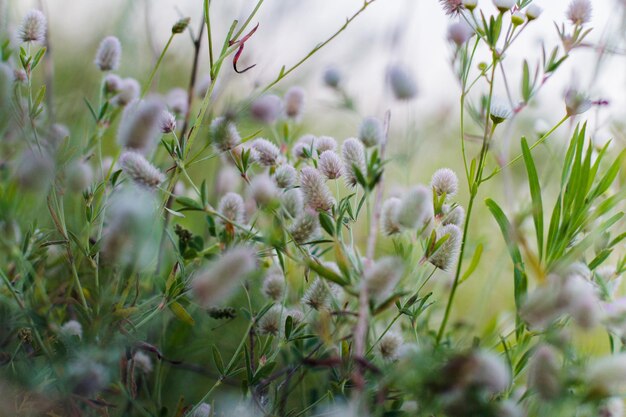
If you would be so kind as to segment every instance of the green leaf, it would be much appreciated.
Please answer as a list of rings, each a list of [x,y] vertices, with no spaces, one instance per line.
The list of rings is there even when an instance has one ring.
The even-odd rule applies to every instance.
[[[331,236],[334,236],[335,229],[334,227],[332,218],[326,213],[324,212],[319,212],[318,218],[319,217],[320,224],[325,231]]]
[[[180,320],[188,325],[193,326],[195,322],[191,315],[187,311],[180,303],[175,301],[171,303],[170,302],[169,307],[173,314]]]
[[[203,208],[198,202],[191,198],[187,197],[176,197],[176,202],[188,209],[201,211],[204,209]]]
[[[530,73],[528,64],[527,60],[524,60],[523,65],[522,88],[522,96],[525,102],[529,101],[532,94],[532,89],[530,83]]]
[[[476,249],[473,256],[470,264],[466,271],[463,275],[460,281],[461,282],[463,282],[469,278],[476,269],[479,264],[483,251],[483,245],[479,244]]]
[[[544,231],[543,208],[540,183],[538,177],[535,164],[529,147],[526,138],[522,137],[522,151],[528,177],[533,208],[532,212],[536,233],[539,256],[541,260],[543,256],[543,239]]]
[[[527,292],[527,278],[523,261],[518,245],[515,241],[512,226],[501,209],[496,202],[488,198],[486,201],[487,206],[497,222],[507,245],[508,250],[514,265],[514,295],[516,307],[520,309],[525,296]]]
[[[216,367],[221,375],[224,375],[224,364],[219,350],[214,344],[212,347],[212,353],[214,362]]]

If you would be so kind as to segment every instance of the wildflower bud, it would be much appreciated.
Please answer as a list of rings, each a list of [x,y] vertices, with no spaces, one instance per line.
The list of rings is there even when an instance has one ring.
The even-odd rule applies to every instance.
[[[222,302],[231,295],[234,290],[238,287],[240,281],[256,270],[256,255],[254,250],[248,247],[235,247],[224,253],[193,278],[192,285],[193,292],[201,306],[205,308],[215,303]]]
[[[496,7],[502,13],[504,13],[510,10],[515,5],[516,1],[517,0],[493,0],[493,2]]]
[[[28,80],[28,76],[25,70],[20,68],[16,68],[13,72],[13,80],[17,83],[24,83]]]
[[[190,417],[210,417],[211,413],[211,406],[207,403],[203,403],[199,405],[198,405],[196,409],[194,411],[192,416]]]
[[[597,397],[603,397],[615,395],[618,396],[623,394],[626,386],[626,353],[620,353],[603,357],[595,360],[589,364],[586,371],[582,374],[586,380],[586,384],[591,394]]]
[[[41,191],[45,190],[50,186],[54,173],[55,168],[53,160],[47,152],[41,153],[30,149],[23,152],[17,166],[16,173],[17,179],[20,185],[27,189],[35,191]]]
[[[465,218],[465,211],[463,207],[458,205],[451,207],[448,205],[444,205],[443,208],[444,218],[443,216],[442,223],[444,225],[453,224],[459,227],[463,226]]]
[[[317,169],[310,167],[303,167],[300,173],[300,186],[304,195],[305,204],[316,211],[328,211],[334,206],[335,201],[326,185],[322,176]]]
[[[511,16],[511,21],[514,26],[518,26],[524,23],[526,19],[525,14],[520,11],[515,11]]]
[[[321,153],[318,163],[318,168],[327,179],[331,180],[339,178],[342,174],[343,166],[341,159],[335,152],[328,150]]]
[[[380,259],[364,271],[364,281],[368,288],[368,291],[374,300],[381,301],[385,300],[391,293],[398,283],[403,274],[404,266],[402,260],[396,257],[386,257]]]
[[[231,222],[240,223],[244,222],[245,212],[245,207],[243,199],[239,194],[233,192],[229,192],[221,198],[218,207],[218,212],[227,219]]]
[[[287,116],[292,119],[298,119],[301,117],[304,110],[305,100],[305,91],[301,87],[295,86],[289,89],[285,94],[284,98],[285,106],[285,112]]]
[[[278,301],[282,299],[285,291],[285,279],[281,270],[277,268],[273,268],[273,269],[269,271],[263,283],[262,291],[265,296],[274,301]]]
[[[399,233],[401,230],[401,226],[398,221],[398,214],[400,209],[401,203],[400,199],[395,197],[391,197],[384,202],[381,209],[381,228],[384,234],[388,236]]]
[[[257,151],[258,155],[258,160],[259,164],[263,166],[270,167],[276,165],[280,154],[278,147],[268,140],[263,138],[256,138],[252,143],[252,147]]]
[[[126,151],[119,157],[119,164],[125,174],[136,184],[149,189],[158,187],[161,183],[165,181],[165,176],[159,169],[154,166],[140,153],[133,151]]]
[[[226,118],[224,117],[217,117],[212,122],[209,131],[209,138],[219,151],[227,151],[237,146],[241,142],[241,138],[234,123]]]
[[[367,147],[371,147],[379,145],[383,143],[385,139],[384,136],[384,131],[382,122],[378,119],[374,117],[366,117],[362,122],[359,129],[359,133],[358,137],[361,141]]]
[[[287,214],[293,218],[298,217],[304,208],[303,197],[301,190],[297,188],[293,188],[286,191],[281,195],[281,205]]]
[[[561,384],[559,379],[559,375],[561,367],[556,350],[549,345],[542,345],[537,348],[530,360],[528,374],[528,387],[534,390],[545,400],[551,400],[556,398],[561,391]]]
[[[403,227],[410,229],[420,228],[424,222],[432,215],[432,191],[422,185],[418,185],[410,190],[402,199],[398,209],[397,218],[397,223]]]
[[[463,7],[464,7],[470,11],[473,11],[477,6],[477,0],[463,0],[462,5],[463,3]]]
[[[133,362],[136,368],[142,372],[146,374],[151,373],[153,369],[153,365],[151,359],[148,355],[141,351],[137,351],[133,356]]]
[[[47,26],[47,20],[44,14],[40,10],[32,9],[24,17],[18,32],[19,38],[24,42],[29,42],[44,43],[45,41]]]
[[[592,6],[590,0],[572,0],[568,7],[566,15],[573,25],[583,25],[591,20],[592,12]]]
[[[407,69],[400,66],[394,65],[388,71],[389,82],[393,93],[396,99],[401,100],[412,100],[417,94],[417,85],[414,78]]]
[[[185,31],[188,26],[190,21],[190,17],[185,17],[187,18],[182,18],[175,23],[172,27],[172,33],[175,34],[179,34]]]
[[[344,162],[344,171],[346,183],[349,187],[354,187],[358,184],[357,171],[358,170],[362,176],[366,176],[367,171],[364,146],[360,141],[354,138],[349,138],[342,144],[342,158]]]
[[[458,188],[458,178],[456,174],[451,170],[447,168],[441,168],[435,172],[432,178],[431,182],[431,186],[439,196],[445,195],[449,197],[456,195]]]
[[[109,94],[113,94],[117,93],[121,90],[123,82],[119,76],[115,74],[107,74],[104,79],[104,91]]]
[[[188,111],[188,96],[187,91],[181,88],[174,88],[168,92],[166,99],[167,106],[174,114],[184,116]]]
[[[392,361],[397,359],[399,355],[400,349],[404,342],[402,337],[400,334],[393,331],[389,331],[382,337],[378,343],[377,348],[379,353],[383,359],[388,361]]]
[[[296,218],[289,230],[289,232],[295,242],[299,244],[303,244],[313,239],[318,234],[319,228],[319,219],[316,213],[310,210],[303,210]]]
[[[315,146],[317,151],[320,155],[326,151],[335,151],[337,147],[337,143],[335,139],[331,137],[327,136],[320,136],[315,139]]]
[[[257,324],[259,333],[262,334],[277,336],[282,333],[283,329],[283,323],[286,318],[286,313],[284,308],[280,305],[274,305],[259,319]]]
[[[252,117],[258,121],[268,124],[273,124],[278,118],[282,110],[283,103],[279,97],[275,95],[264,95],[253,102],[250,109]]]
[[[297,177],[297,173],[296,169],[292,166],[288,164],[284,164],[279,166],[276,170],[274,174],[274,180],[279,188],[284,189],[291,188],[295,184]]]
[[[301,302],[306,305],[315,310],[321,310],[329,308],[332,300],[338,293],[338,285],[328,282],[326,282],[317,277],[305,292]]]
[[[165,134],[172,133],[176,128],[176,120],[175,115],[165,110],[161,113],[160,124],[160,131]]]
[[[77,337],[81,340],[83,332],[82,327],[79,321],[74,320],[70,320],[63,324],[60,329],[61,334],[67,337]]]
[[[96,54],[95,63],[101,71],[107,71],[116,70],[119,66],[121,55],[121,44],[118,38],[114,36],[106,36],[101,42]]]
[[[532,3],[527,7],[526,12],[526,16],[529,22],[530,21],[537,19],[542,14],[543,10],[542,8],[535,3]]]
[[[581,114],[585,112],[591,108],[592,104],[591,100],[588,99],[586,95],[572,88],[571,88],[566,91],[565,96],[565,102],[567,115],[571,117],[575,115]]]
[[[455,15],[460,13],[464,6],[464,4],[463,0],[439,0],[447,15]]]
[[[76,192],[80,192],[88,187],[92,184],[94,175],[90,164],[86,161],[81,160],[73,163],[68,167],[66,172],[67,178],[67,184],[69,188]]]
[[[338,68],[331,66],[326,69],[323,74],[323,78],[324,84],[331,88],[337,89],[341,83],[342,75]]]
[[[132,78],[126,78],[122,80],[122,81],[117,94],[113,99],[114,104],[122,107],[126,106],[137,99],[139,97],[141,88],[139,82]]]
[[[316,145],[316,136],[309,134],[307,134],[298,139],[293,148],[292,153],[295,158],[305,158],[314,155],[314,152],[317,150]]]
[[[623,399],[619,397],[612,397],[607,399],[601,404],[599,408],[598,417],[624,417],[626,412]]]
[[[448,31],[447,38],[454,43],[459,47],[465,44],[474,34],[474,30],[463,20],[452,24],[448,27]]]
[[[455,266],[458,259],[463,236],[461,230],[458,226],[450,224],[441,227],[437,232],[437,240],[441,239],[445,236],[449,236],[434,254],[430,255],[429,262],[436,266],[436,267],[445,271],[450,271]]]
[[[302,311],[295,309],[289,309],[287,313],[288,316],[292,317],[292,322],[293,320],[294,327],[303,323],[304,323],[305,317]]]
[[[266,174],[262,174],[254,177],[250,183],[250,196],[255,200],[257,204],[262,205],[266,205],[272,202],[277,196],[278,192],[275,184],[270,177]]]
[[[494,98],[491,103],[490,113],[490,117],[493,123],[497,125],[503,122],[510,117],[511,113],[511,109],[509,105],[503,100]]]

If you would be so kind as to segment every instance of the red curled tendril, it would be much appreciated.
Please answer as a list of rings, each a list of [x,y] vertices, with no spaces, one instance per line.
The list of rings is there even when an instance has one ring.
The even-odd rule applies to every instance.
[[[258,22],[257,24],[249,33],[244,36],[239,40],[235,41],[229,41],[229,45],[232,46],[239,43],[239,47],[233,59],[233,65],[234,71],[240,74],[245,72],[256,66],[256,63],[242,70],[238,70],[237,65],[239,59],[244,49],[244,45],[247,40],[255,33],[259,26]]]

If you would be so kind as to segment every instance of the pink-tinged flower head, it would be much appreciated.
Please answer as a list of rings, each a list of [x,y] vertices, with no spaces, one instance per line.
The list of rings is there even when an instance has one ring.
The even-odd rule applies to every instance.
[[[592,12],[592,6],[590,0],[573,0],[569,5],[566,15],[571,22],[576,25],[582,25],[589,22],[591,20]]]
[[[118,38],[114,36],[108,36],[102,40],[96,54],[95,63],[101,71],[105,71],[116,70],[119,66],[121,55],[121,44]]]
[[[335,201],[331,193],[325,183],[324,179],[321,174],[317,169],[310,167],[305,167],[301,169],[300,178],[300,185],[301,189],[304,194],[305,203],[314,210],[321,211],[328,211],[334,206]]]
[[[460,13],[464,6],[462,0],[439,0],[447,15],[455,15]]]
[[[47,20],[44,14],[38,10],[34,9],[27,12],[19,29],[19,38],[24,42],[31,42],[44,43],[45,41],[47,26]]]

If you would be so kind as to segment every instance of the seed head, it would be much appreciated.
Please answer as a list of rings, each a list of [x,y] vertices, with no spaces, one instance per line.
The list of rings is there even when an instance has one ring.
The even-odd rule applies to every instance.
[[[535,3],[532,3],[527,7],[526,12],[526,16],[529,22],[530,21],[537,19],[542,14],[543,10],[540,6]]]
[[[396,99],[401,100],[412,100],[417,94],[417,84],[412,74],[405,68],[401,66],[395,65],[388,70],[388,77],[392,91]]]
[[[463,1],[461,0],[439,0],[447,15],[455,15],[460,13],[464,6],[463,5]]]
[[[301,301],[304,304],[315,310],[320,310],[329,308],[333,297],[337,294],[338,288],[335,284],[324,282],[321,278],[316,278],[306,291]]]
[[[444,194],[449,197],[456,195],[458,188],[458,178],[456,174],[451,169],[445,168],[441,168],[435,172],[433,176],[431,181],[431,185],[437,194],[437,195],[441,196]]]
[[[68,365],[67,374],[68,379],[73,382],[73,393],[81,396],[88,397],[94,396],[96,393],[105,387],[109,379],[109,374],[106,367],[92,358],[85,355],[82,355]]]
[[[299,216],[302,212],[304,207],[303,196],[302,191],[298,188],[293,188],[285,191],[281,196],[281,204],[284,210],[291,218],[295,218]]]
[[[572,0],[568,7],[566,15],[569,20],[575,25],[583,25],[591,20],[592,12],[592,6],[590,0]]]
[[[266,174],[256,175],[251,181],[250,184],[250,196],[260,205],[266,205],[270,203],[277,197],[278,193],[277,187],[270,177]]]
[[[295,242],[299,244],[303,244],[313,239],[318,234],[319,228],[319,219],[316,212],[306,209],[298,215],[289,230],[290,234]]]
[[[171,30],[173,34],[178,34],[183,33],[188,27],[190,20],[189,16],[185,18],[180,19],[173,25]]]
[[[441,227],[437,232],[437,236],[438,240],[447,235],[447,239],[436,252],[429,257],[429,262],[430,262],[437,267],[445,271],[450,271],[456,264],[458,260],[460,248],[462,241],[462,231],[458,226],[451,224]]]
[[[160,126],[163,109],[161,102],[155,99],[147,99],[147,100],[135,103],[125,109],[119,126],[117,139],[120,146],[124,148],[148,155],[156,146],[160,131]]]
[[[292,119],[299,119],[302,115],[304,110],[305,100],[305,91],[301,87],[295,86],[289,89],[285,94],[284,98],[285,106],[285,112],[287,116]]]
[[[81,340],[83,333],[82,325],[78,321],[74,320],[70,320],[63,324],[60,329],[60,333],[65,336],[76,336]]]
[[[510,107],[504,100],[500,99],[494,98],[491,103],[490,114],[491,119],[494,124],[499,124],[503,122],[510,117],[512,112]]]
[[[317,151],[320,155],[326,151],[335,151],[337,147],[337,143],[335,139],[331,137],[327,136],[320,136],[315,139],[315,146]]]
[[[292,166],[288,164],[284,164],[279,166],[276,170],[274,174],[274,180],[279,188],[284,189],[291,188],[296,182],[297,177],[297,173],[296,169]]]
[[[139,82],[132,78],[126,78],[121,81],[118,89],[117,94],[113,99],[113,103],[117,105],[122,107],[126,106],[132,102],[139,98],[141,88]]]
[[[398,221],[398,216],[401,204],[401,200],[395,197],[391,197],[384,202],[381,209],[381,229],[386,236],[390,236],[399,233],[401,230],[401,226]]]
[[[210,417],[211,411],[211,406],[207,403],[203,403],[199,405],[198,406],[195,410],[192,417]]]
[[[263,166],[270,167],[276,165],[280,154],[278,147],[268,140],[263,138],[256,138],[252,143],[252,147],[257,151],[258,155],[258,160],[259,164]]]
[[[321,211],[329,211],[334,206],[335,202],[330,191],[326,185],[322,176],[317,169],[310,167],[303,167],[300,173],[300,186],[304,195],[304,198],[306,205],[314,210]]]
[[[378,118],[372,117],[366,117],[362,122],[359,129],[359,138],[363,144],[367,147],[371,147],[379,145],[383,143],[385,139],[384,130],[382,122]]]
[[[176,116],[168,111],[164,110],[161,115],[160,124],[160,129],[162,133],[167,134],[175,131],[176,127]]]
[[[157,168],[153,165],[140,153],[133,151],[126,151],[119,157],[119,164],[124,173],[136,184],[149,189],[153,189],[159,186],[163,182],[165,181],[165,175]]]
[[[318,163],[318,167],[320,171],[327,179],[331,180],[339,178],[342,174],[343,170],[343,164],[340,158],[334,151],[328,150],[321,153]]]
[[[237,223],[243,223],[245,216],[245,207],[243,198],[238,194],[233,192],[229,192],[222,197],[219,203],[218,208],[219,213],[230,221]]]
[[[566,111],[570,117],[576,115],[581,114],[585,112],[590,109],[592,105],[592,101],[583,93],[572,88],[571,88],[566,91],[565,95],[565,99]]]
[[[227,151],[237,146],[241,142],[241,138],[234,123],[226,118],[224,117],[217,117],[212,122],[209,131],[209,138],[218,150],[223,151]]]
[[[152,372],[153,368],[152,360],[148,355],[141,351],[137,351],[133,356],[133,360],[135,367],[139,369],[142,373],[148,374]]]
[[[263,123],[272,124],[278,119],[282,110],[283,104],[280,98],[275,95],[264,95],[253,102],[251,106],[251,114],[253,118]]]
[[[561,367],[557,352],[551,345],[540,345],[534,353],[529,363],[528,378],[527,384],[529,388],[535,391],[545,400],[551,400],[556,398],[561,391],[561,384],[559,378]]]
[[[104,89],[106,93],[110,94],[114,94],[120,91],[122,87],[123,81],[118,75],[109,73],[105,76],[104,81]]]
[[[174,88],[168,92],[166,99],[167,106],[173,113],[177,115],[184,116],[188,111],[188,96],[187,91],[181,88]]]
[[[101,71],[106,71],[117,70],[120,63],[122,50],[121,48],[121,44],[118,38],[114,36],[106,36],[101,42],[96,54],[95,63]]]
[[[209,265],[195,276],[192,282],[192,288],[195,296],[200,304],[205,308],[216,303],[222,302],[231,295],[234,290],[238,287],[240,281],[256,270],[256,254],[254,250],[248,247],[241,246],[230,249]]]
[[[385,300],[391,293],[396,286],[403,275],[404,265],[401,259],[396,257],[384,257],[375,262],[375,263],[365,270],[364,277],[365,284],[367,285],[369,293],[374,300],[381,301]]]
[[[341,83],[342,75],[338,68],[333,66],[326,68],[323,74],[323,80],[324,84],[331,88],[335,89],[338,88]]]
[[[276,304],[271,307],[259,320],[257,324],[259,333],[277,336],[282,333],[284,320],[286,319],[286,312],[282,305],[278,305]]]
[[[80,192],[88,187],[92,184],[94,176],[92,166],[86,161],[80,160],[72,163],[67,169],[66,174],[67,184],[69,188],[76,192]]]
[[[403,227],[409,229],[421,228],[426,221],[431,217],[433,212],[432,203],[432,191],[422,185],[418,185],[407,192],[402,199],[398,209],[397,218],[397,223]]]
[[[493,3],[496,7],[502,13],[504,13],[510,10],[515,5],[516,1],[517,0],[493,0]]]
[[[47,29],[47,20],[45,16],[41,11],[32,8],[24,17],[18,32],[19,38],[24,42],[29,42],[44,43]]]
[[[316,136],[309,134],[307,134],[298,139],[298,140],[294,145],[292,149],[292,153],[295,158],[305,158],[314,155],[317,149],[316,144]]]
[[[282,299],[284,294],[286,285],[284,276],[281,270],[277,268],[272,268],[268,273],[264,281],[262,290],[265,296],[274,301],[278,301]]]
[[[469,25],[466,21],[462,20],[461,21],[450,24],[448,28],[447,38],[459,47],[463,45],[474,35],[474,30]]]
[[[366,175],[367,171],[365,156],[365,150],[363,144],[357,139],[353,138],[349,138],[342,144],[342,158],[344,162],[344,172],[346,183],[349,187],[355,187],[358,183],[356,172],[357,169],[364,177]]]
[[[400,349],[404,342],[402,336],[398,333],[393,331],[389,331],[381,338],[378,344],[377,348],[379,353],[384,360],[391,361],[397,359]]]

